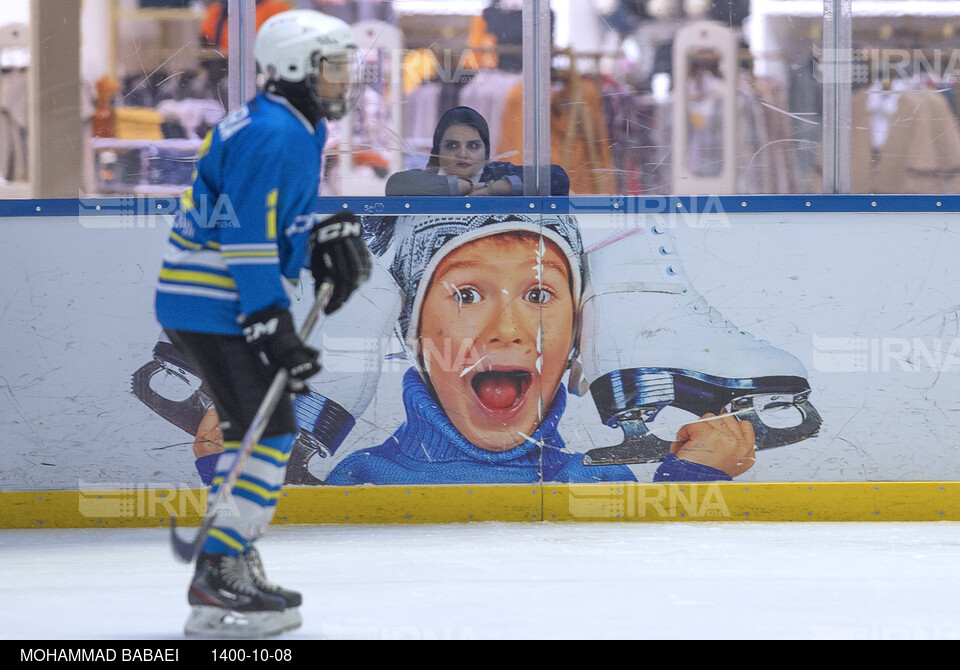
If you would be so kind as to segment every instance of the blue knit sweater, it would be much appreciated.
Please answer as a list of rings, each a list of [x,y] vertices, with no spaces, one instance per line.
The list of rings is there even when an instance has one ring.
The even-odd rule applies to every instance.
[[[529,440],[505,452],[493,452],[481,449],[462,436],[430,394],[417,371],[411,367],[403,377],[403,398],[407,419],[394,434],[381,445],[356,451],[345,458],[335,467],[324,483],[331,485],[381,484],[385,485],[483,483],[538,483],[542,481],[572,483],[616,481],[636,481],[634,474],[625,466],[583,466],[581,454],[567,451],[558,430],[558,424],[566,405],[566,390],[561,386],[545,418]],[[683,461],[671,455],[661,466],[656,481],[679,481],[729,479],[724,473]]]

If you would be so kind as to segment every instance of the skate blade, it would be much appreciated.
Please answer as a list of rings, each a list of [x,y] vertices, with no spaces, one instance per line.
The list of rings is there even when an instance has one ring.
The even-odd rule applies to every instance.
[[[287,631],[299,628],[302,623],[299,608],[295,607],[280,611],[246,612],[236,612],[215,607],[201,606],[194,606],[183,630],[187,636],[220,639],[255,639],[275,636]]]
[[[746,396],[733,400],[727,408],[730,412],[735,414],[739,419],[748,421],[753,425],[755,434],[755,448],[759,450],[790,445],[817,436],[822,424],[822,419],[815,407],[809,401],[806,394],[786,395],[778,396],[764,395]],[[771,425],[771,419],[776,416],[775,411],[781,408],[794,410],[799,413],[800,421],[792,426]],[[780,400],[770,401],[771,398]]]

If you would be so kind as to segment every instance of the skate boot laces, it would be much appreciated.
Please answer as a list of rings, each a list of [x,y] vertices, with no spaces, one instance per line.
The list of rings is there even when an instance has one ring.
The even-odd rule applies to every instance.
[[[273,592],[278,590],[279,586],[269,581],[266,576],[261,557],[258,550],[252,545],[245,553],[243,558],[251,580],[257,587],[264,591]]]
[[[250,578],[257,588],[271,595],[281,597],[289,609],[299,607],[302,602],[302,595],[298,592],[281,586],[272,582],[267,579],[260,554],[255,547],[251,546],[242,557]]]
[[[725,318],[721,312],[714,307],[701,295],[695,294],[696,298],[692,306],[693,311],[698,314],[702,314],[706,316],[710,322],[725,329],[728,334],[735,335],[739,334],[754,337],[743,331],[733,323]],[[689,289],[688,293],[694,293],[693,289]]]

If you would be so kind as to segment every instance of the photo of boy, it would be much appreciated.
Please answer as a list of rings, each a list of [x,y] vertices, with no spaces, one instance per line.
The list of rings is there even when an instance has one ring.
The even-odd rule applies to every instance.
[[[574,353],[578,307],[583,288],[581,237],[573,217],[509,215],[406,217],[385,221],[393,255],[391,271],[405,298],[397,328],[413,365],[403,376],[403,399],[406,421],[382,444],[352,452],[340,461],[324,482],[330,485],[637,481],[631,469],[621,465],[584,466],[581,454],[568,450],[557,428],[568,401],[562,380]],[[753,454],[753,427],[730,416],[685,425],[656,475],[657,480],[727,480],[751,467]]]

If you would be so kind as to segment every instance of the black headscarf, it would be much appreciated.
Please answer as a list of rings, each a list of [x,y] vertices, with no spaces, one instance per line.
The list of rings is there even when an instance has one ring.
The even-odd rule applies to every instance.
[[[439,164],[439,158],[440,144],[444,134],[448,128],[454,125],[464,125],[474,128],[480,136],[485,148],[485,159],[489,160],[490,150],[489,130],[487,123],[481,114],[469,107],[459,106],[449,110],[442,115],[439,120],[433,136],[433,144],[427,168],[436,168]]]

